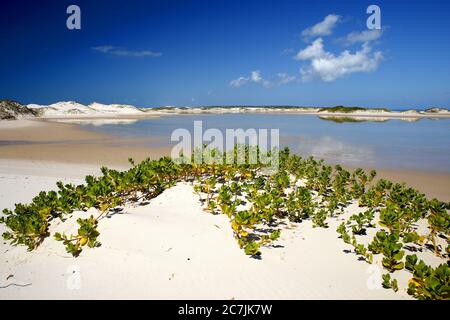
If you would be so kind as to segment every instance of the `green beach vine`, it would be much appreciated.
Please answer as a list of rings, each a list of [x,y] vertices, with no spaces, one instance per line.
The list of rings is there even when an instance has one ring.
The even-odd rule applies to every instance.
[[[450,268],[448,263],[450,243],[450,204],[435,199],[429,200],[421,193],[404,185],[383,179],[375,180],[376,172],[357,169],[351,172],[339,165],[331,166],[320,160],[293,155],[286,149],[269,151],[279,153],[279,169],[275,170],[261,163],[228,164],[224,161],[195,163],[193,153],[190,160],[183,155],[176,159],[165,157],[158,160],[147,159],[137,164],[130,158],[130,170],[118,171],[103,167],[99,176],[86,176],[84,184],[77,185],[57,183],[57,191],[41,192],[28,204],[16,204],[14,210],[5,209],[0,220],[9,229],[2,236],[13,245],[25,245],[32,251],[50,236],[49,226],[57,219],[63,221],[76,211],[89,211],[85,217],[77,219],[78,229],[74,234],[54,233],[53,238],[64,245],[67,252],[76,257],[86,248],[100,247],[98,225],[99,221],[127,204],[151,200],[180,181],[191,183],[205,211],[215,214],[223,214],[227,216],[238,246],[249,256],[261,259],[265,247],[270,246],[282,237],[282,226],[287,222],[294,224],[309,221],[313,227],[328,228],[333,219],[345,220],[337,228],[337,236],[353,248],[353,252],[368,263],[373,263],[375,257],[381,256],[381,265],[388,273],[383,276],[383,287],[398,291],[397,281],[393,276],[399,270],[404,269],[411,274],[407,292],[417,299],[450,299]],[[436,267],[428,266],[414,254],[407,253],[414,250],[419,252],[430,251],[444,262]],[[204,149],[202,155],[224,160],[238,153],[237,145],[229,154],[213,149]],[[341,218],[349,205],[355,205],[362,210],[346,219]],[[425,233],[417,228],[418,221],[426,222],[429,231]],[[247,154],[256,147],[245,145],[241,146]],[[375,234],[370,241],[369,231]]]

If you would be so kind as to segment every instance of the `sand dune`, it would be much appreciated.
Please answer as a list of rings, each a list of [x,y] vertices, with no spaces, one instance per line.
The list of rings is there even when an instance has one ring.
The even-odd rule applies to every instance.
[[[354,255],[344,253],[346,246],[337,236],[334,225],[327,229],[315,229],[307,222],[283,231],[281,239],[275,243],[278,247],[263,248],[263,259],[256,260],[245,255],[235,242],[227,217],[223,215],[216,216],[204,212],[191,186],[186,183],[180,183],[144,205],[126,206],[121,213],[100,220],[101,247],[84,251],[80,257],[74,258],[67,254],[61,244],[49,238],[34,252],[26,252],[25,247],[12,247],[2,242],[1,246],[0,279],[0,288],[0,300],[13,298],[68,299],[80,298],[87,299],[118,298],[187,299],[339,299],[410,299],[405,292],[394,293],[390,290],[371,288],[370,283],[374,273],[368,264],[357,260]],[[78,183],[84,174],[94,172],[94,167],[57,165],[43,162],[33,164],[22,162],[14,167],[15,174],[9,174],[11,163],[0,166],[0,207],[11,207],[16,200],[27,201],[39,190],[52,188],[60,172],[66,169],[72,174],[66,181]],[[90,214],[77,212],[69,221],[52,226],[50,232],[63,231],[70,232],[77,216]]]
[[[172,106],[160,107],[140,108],[132,105],[116,104],[103,104],[96,102],[86,105],[72,101],[63,101],[48,105],[28,104],[26,107],[32,111],[37,111],[39,117],[51,119],[72,118],[72,119],[95,118],[148,117],[164,115],[183,114],[214,114],[237,113],[280,113],[314,115],[340,117],[371,118],[398,119],[405,120],[417,118],[435,118],[450,117],[450,112],[448,109],[440,108],[431,108],[419,111],[413,109],[401,111],[394,111],[386,109],[341,109],[337,110],[318,107],[270,106],[241,106],[189,107],[178,107]]]
[[[48,105],[27,104],[28,108],[39,112],[39,116],[43,118],[58,118],[73,117],[77,118],[92,117],[135,115],[143,114],[143,111],[133,106],[129,105],[112,104],[108,105],[95,102],[88,105],[87,106],[73,101],[64,101]]]

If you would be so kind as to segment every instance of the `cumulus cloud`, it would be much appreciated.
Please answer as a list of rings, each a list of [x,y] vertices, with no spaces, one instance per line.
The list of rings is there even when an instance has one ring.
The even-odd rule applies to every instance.
[[[374,51],[370,44],[381,37],[385,29],[377,30],[364,30],[359,32],[355,31],[348,34],[344,37],[337,39],[338,42],[342,42],[346,45],[359,44],[362,46],[355,51],[345,50],[339,53],[333,53],[326,50],[322,36],[330,35],[335,27],[341,20],[341,16],[334,14],[329,14],[320,22],[302,31],[301,35],[310,43],[307,46],[298,52],[293,58],[299,61],[303,61],[304,65],[300,69],[300,76],[297,77],[286,73],[279,73],[267,80],[262,77],[259,70],[252,71],[249,76],[242,76],[229,82],[229,85],[233,87],[240,87],[249,83],[254,83],[259,84],[265,87],[271,87],[284,85],[300,79],[306,81],[316,78],[326,82],[332,82],[339,78],[355,73],[366,73],[374,71],[378,68],[383,59],[383,55],[381,51]],[[280,53],[284,55],[291,55],[295,53],[292,48],[286,48]]]
[[[240,77],[229,82],[230,86],[237,87],[239,87],[247,83],[250,79],[249,77]]]
[[[252,71],[249,77],[244,77],[242,76],[236,79],[231,81],[229,84],[233,87],[239,87],[250,82],[256,83],[261,85],[265,87],[269,87],[270,86],[270,82],[266,80],[261,76],[261,72],[258,70],[254,70],[256,71]]]
[[[262,83],[264,81],[259,70],[255,71],[252,71],[251,74],[251,78],[250,76],[251,81],[255,82],[256,83]]]
[[[363,43],[373,41],[379,39],[382,35],[384,31],[384,29],[375,29],[371,30],[366,30],[359,32],[355,31],[350,33],[346,36],[337,40],[340,42],[342,42],[347,45],[351,45],[357,43]]]
[[[134,57],[158,57],[162,55],[162,53],[160,52],[156,52],[148,50],[138,51],[134,51],[108,45],[104,45],[106,46],[100,46],[92,47],[92,50],[105,54],[113,55],[117,56]]]
[[[294,76],[289,75],[286,73],[279,73],[277,74],[278,78],[278,84],[281,85],[289,83],[296,80],[296,77]]]
[[[302,80],[306,81],[311,79],[317,77],[326,82],[331,82],[339,78],[353,73],[364,72],[370,72],[376,70],[384,57],[380,51],[373,52],[368,42],[363,43],[360,50],[353,53],[347,50],[343,51],[337,56],[324,50],[323,41],[320,37],[307,47],[299,52],[295,58],[298,60],[310,61],[310,65],[307,67],[300,70]]]
[[[319,38],[314,41],[314,42],[304,49],[298,52],[296,56],[294,58],[297,60],[305,60],[319,58],[326,56],[328,54],[324,51],[323,44],[323,38]]]
[[[296,80],[295,76],[284,73],[277,73],[277,78],[269,80],[263,78],[259,70],[251,71],[251,74],[247,77],[242,76],[229,82],[229,85],[233,87],[240,87],[248,83],[255,83],[267,88],[272,87],[276,85],[284,85]]]
[[[330,35],[332,33],[333,29],[338,22],[339,22],[341,18],[339,15],[333,14],[329,14],[320,22],[311,27],[308,28],[302,31],[301,35],[305,38],[309,38],[313,37]]]

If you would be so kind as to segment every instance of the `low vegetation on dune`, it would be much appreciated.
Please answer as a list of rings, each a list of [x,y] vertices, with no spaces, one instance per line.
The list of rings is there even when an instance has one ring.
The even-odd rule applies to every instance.
[[[8,100],[0,100],[0,120],[16,120],[18,117],[23,116],[37,116],[38,114],[36,111],[26,107],[14,101]]]
[[[373,111],[373,110],[377,111],[381,111],[390,112],[390,110],[386,108],[372,108],[354,107],[340,106],[337,106],[333,107],[324,107],[319,109],[319,112],[323,112],[342,113],[350,113],[360,111]]]
[[[364,111],[368,110],[366,108],[358,107],[352,107],[340,106],[336,106],[334,107],[324,107],[319,109],[319,112],[334,112],[338,113],[339,112],[348,113],[358,111]]]
[[[342,239],[360,259],[372,265],[378,256],[385,271],[382,286],[388,289],[399,290],[396,275],[401,270],[411,273],[407,293],[418,299],[450,299],[450,268],[448,262],[450,251],[450,204],[435,199],[429,200],[421,193],[404,185],[381,179],[375,181],[376,171],[365,172],[361,169],[349,171],[338,165],[332,167],[319,160],[292,155],[287,148],[280,151],[274,150],[279,156],[279,169],[275,170],[261,163],[225,164],[212,161],[205,161],[198,164],[182,155],[177,160],[166,157],[157,160],[145,160],[137,164],[130,158],[131,168],[126,171],[119,171],[102,167],[100,177],[87,176],[83,185],[57,183],[57,191],[42,192],[34,198],[30,204],[17,204],[14,210],[4,210],[4,216],[0,220],[10,229],[2,235],[13,244],[25,245],[31,250],[36,249],[50,235],[49,226],[56,219],[64,220],[75,211],[86,211],[92,207],[97,214],[78,219],[79,230],[74,234],[52,234],[53,239],[62,242],[68,252],[77,257],[87,247],[100,247],[98,225],[99,219],[130,203],[144,202],[155,197],[178,182],[185,181],[191,183],[205,211],[215,214],[226,214],[238,245],[249,256],[260,259],[265,248],[279,240],[286,222],[294,224],[310,221],[315,228],[328,228],[331,221],[342,218],[350,205],[359,207],[358,213],[348,216],[337,228],[336,237]],[[206,149],[202,152],[205,159],[227,159],[231,155],[235,160],[238,152],[261,152],[257,147],[237,146],[227,154],[222,154],[218,150]],[[437,266],[428,265],[415,254],[420,252],[434,255],[443,262]],[[419,224],[428,226],[426,231],[419,229]]]
[[[425,110],[426,113],[435,113],[446,112],[450,112],[450,110],[447,108],[433,107],[431,107]]]

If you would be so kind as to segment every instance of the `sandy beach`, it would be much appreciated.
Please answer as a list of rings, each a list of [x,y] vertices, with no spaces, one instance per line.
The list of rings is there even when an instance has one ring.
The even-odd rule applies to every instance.
[[[101,220],[99,226],[101,247],[87,250],[78,258],[71,257],[60,243],[48,237],[34,252],[27,252],[24,246],[12,247],[2,240],[0,244],[0,299],[236,299],[411,299],[404,289],[407,285],[408,275],[402,272],[399,279],[400,291],[396,293],[373,285],[374,278],[379,285],[382,269],[358,260],[350,247],[338,238],[336,227],[346,218],[359,210],[356,204],[350,206],[344,216],[331,220],[329,229],[313,228],[311,222],[288,223],[283,230],[281,238],[272,245],[262,248],[264,255],[261,260],[249,258],[237,247],[227,216],[206,214],[191,184],[182,182],[143,205],[127,205],[119,212]],[[128,141],[104,134],[84,130],[74,124],[24,120],[13,122],[2,123],[0,134],[0,207],[12,209],[15,203],[28,203],[40,190],[54,190],[56,181],[79,184],[87,174],[99,175],[99,166],[106,164],[118,169],[126,169],[128,156],[140,159],[168,154],[168,150],[142,147],[151,141]],[[426,193],[428,197],[438,197],[442,200],[450,200],[449,174],[406,171],[380,170],[380,176],[407,183]],[[67,221],[53,223],[49,233],[74,231],[76,218],[88,216],[89,212],[75,212]],[[422,255],[432,263],[440,262],[431,254],[425,251]],[[4,225],[0,225],[0,232],[6,231]]]
[[[81,129],[77,124],[53,122],[42,120],[19,120],[10,122],[1,122],[0,127],[0,159],[42,160],[67,163],[77,163],[101,165],[127,165],[130,157],[140,161],[148,157],[155,158],[170,154],[170,149],[166,147],[157,147],[158,139],[149,138],[137,139],[123,139],[119,137]]]
[[[0,301],[8,312],[53,315],[55,303],[72,300],[58,316],[88,310],[73,300],[113,300],[115,311],[121,300],[145,300],[141,314],[195,319],[220,317],[269,318],[303,317],[308,306],[314,314],[322,314],[326,300],[336,300],[341,306],[326,308],[330,313],[362,317],[369,312],[386,315],[417,313],[421,300],[450,301],[450,45],[445,40],[450,32],[450,1],[424,1],[364,3],[353,1],[263,1],[111,1],[44,2],[2,1],[0,24],[2,39],[0,90]],[[15,300],[48,300],[49,307],[18,308]],[[388,300],[413,302],[415,307],[393,306]],[[119,308],[128,317],[138,309]]]
[[[11,247],[2,241],[1,245],[0,278],[0,299],[136,299],[356,299],[410,299],[406,293],[398,294],[381,288],[368,290],[367,284],[373,272],[366,263],[359,261],[351,254],[342,253],[348,246],[338,239],[335,230],[339,220],[326,230],[313,229],[310,223],[304,223],[285,231],[275,247],[265,248],[263,260],[251,259],[242,252],[235,242],[227,217],[223,215],[215,216],[204,212],[191,186],[185,183],[180,183],[143,206],[127,206],[123,211],[100,223],[101,241],[103,245],[99,248],[88,250],[76,259],[67,254],[61,244],[48,238],[36,251],[29,252],[23,247]],[[27,202],[40,190],[51,190],[57,180],[66,175],[65,182],[81,183],[83,175],[97,173],[95,167],[40,162],[0,160],[0,206],[11,208],[16,201]],[[71,230],[74,226],[74,219],[84,214],[78,212],[67,222],[55,225],[50,232]]]

